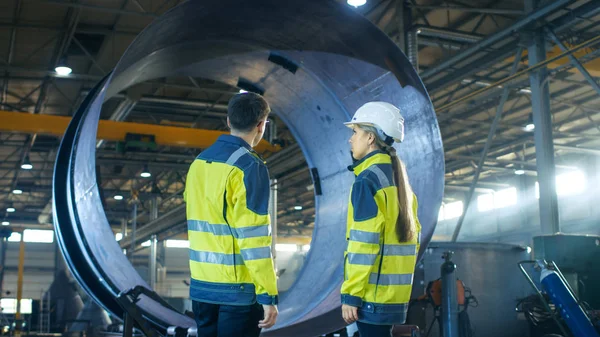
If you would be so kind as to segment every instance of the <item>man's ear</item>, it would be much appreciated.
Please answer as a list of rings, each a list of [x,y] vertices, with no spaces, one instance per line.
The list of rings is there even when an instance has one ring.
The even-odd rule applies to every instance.
[[[264,128],[265,130],[266,124],[264,120],[261,120],[258,124],[258,126],[257,124],[258,130],[259,132],[263,132]]]
[[[229,117],[227,117],[227,125],[230,130],[231,128],[231,126]]]

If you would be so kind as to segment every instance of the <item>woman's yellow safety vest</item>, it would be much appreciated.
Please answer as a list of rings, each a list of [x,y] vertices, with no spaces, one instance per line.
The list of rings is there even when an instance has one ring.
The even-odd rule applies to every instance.
[[[359,322],[375,324],[403,324],[405,321],[412,288],[413,275],[419,246],[421,227],[417,217],[417,197],[413,195],[412,209],[407,211],[413,212],[417,228],[417,234],[411,242],[398,242],[395,227],[400,210],[398,204],[397,188],[394,183],[391,156],[380,151],[375,150],[349,168],[357,175],[351,191],[346,232],[347,245],[344,266],[344,280],[341,290],[341,303],[358,307]]]

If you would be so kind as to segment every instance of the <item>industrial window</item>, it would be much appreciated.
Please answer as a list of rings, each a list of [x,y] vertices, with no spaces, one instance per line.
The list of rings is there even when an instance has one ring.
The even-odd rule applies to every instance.
[[[187,240],[166,240],[166,247],[171,248],[189,248],[189,241]]]
[[[581,193],[585,191],[586,183],[586,177],[582,171],[573,171],[557,176],[556,181],[557,194],[560,196],[575,195]]]
[[[463,202],[461,201],[457,201],[455,202],[448,203],[444,205],[443,206],[443,220],[447,220],[457,218],[461,216],[463,212]]]
[[[9,242],[20,242],[21,238],[21,234],[14,231],[8,239]]]
[[[487,193],[489,194],[485,194],[478,196],[477,201],[477,203],[478,211],[483,212],[485,212],[494,209],[494,194],[492,193]]]
[[[517,189],[514,187],[512,187],[496,192],[494,196],[494,208],[502,208],[514,205],[516,205],[517,201]]]
[[[26,229],[23,233],[24,236],[23,239],[24,242],[35,243],[52,243],[54,240],[54,232],[51,230],[44,230]],[[9,242],[19,242],[21,239],[21,234],[14,231],[8,239]]]
[[[279,251],[295,252],[298,251],[298,246],[295,244],[276,244],[275,247],[276,250]]]
[[[116,241],[120,241],[123,237],[123,234],[121,233],[116,233],[115,236]]]
[[[567,196],[579,194],[585,191],[586,187],[586,179],[585,174],[581,171],[576,170],[576,171],[569,172],[556,176],[556,191],[558,196]],[[538,200],[540,196],[539,188],[539,184],[537,181],[535,184],[535,195]]]
[[[478,196],[478,211],[483,212],[489,211],[493,209],[497,209],[507,207],[516,204],[517,200],[517,189],[514,187],[501,190],[494,193],[485,194]]]
[[[15,314],[17,307],[17,300],[14,298],[2,298],[0,301],[0,305],[3,314]],[[32,314],[32,299],[21,299],[21,314]]]
[[[148,240],[144,242],[140,245],[143,247],[149,247],[151,246],[151,242],[152,241]]]

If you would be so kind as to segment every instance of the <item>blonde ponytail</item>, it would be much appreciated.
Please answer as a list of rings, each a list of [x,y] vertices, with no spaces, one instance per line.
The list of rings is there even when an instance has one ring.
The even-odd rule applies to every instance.
[[[406,169],[404,164],[397,155],[395,150],[392,146],[387,146],[383,150],[391,155],[395,185],[397,186],[399,210],[396,226],[396,234],[399,242],[408,242],[414,239],[416,234],[416,226],[412,208],[414,194],[408,180]]]
[[[376,140],[376,144],[384,153],[391,155],[394,180],[395,187],[397,187],[399,212],[395,228],[398,241],[403,243],[412,241],[416,235],[416,223],[412,208],[414,195],[408,179],[407,171],[404,164],[397,155],[395,148],[387,144],[378,136],[378,132],[375,127],[367,125],[357,125],[363,130],[373,134]]]

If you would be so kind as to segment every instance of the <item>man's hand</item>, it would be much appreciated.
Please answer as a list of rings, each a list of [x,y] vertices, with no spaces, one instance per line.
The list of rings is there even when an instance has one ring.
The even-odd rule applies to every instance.
[[[276,322],[276,319],[278,315],[278,310],[276,306],[272,305],[263,305],[264,313],[264,319],[260,321],[258,327],[261,328],[269,328],[273,326]]]
[[[358,320],[358,308],[350,305],[343,304],[342,307],[342,314],[343,318],[347,324],[350,324]]]

